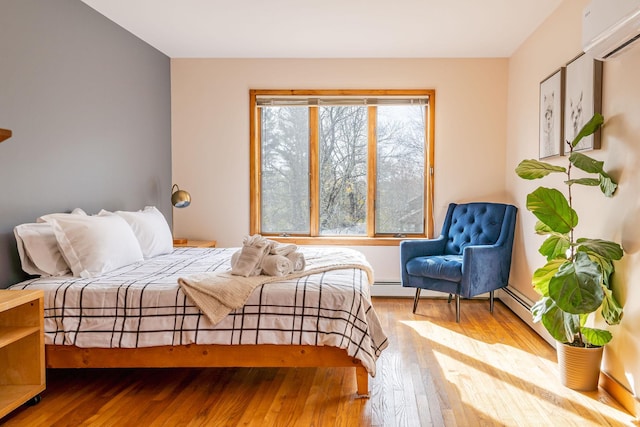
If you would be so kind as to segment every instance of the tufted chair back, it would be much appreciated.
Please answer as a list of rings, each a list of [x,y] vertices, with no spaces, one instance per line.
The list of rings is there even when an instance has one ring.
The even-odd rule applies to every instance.
[[[442,235],[446,236],[445,250],[445,254],[452,255],[461,255],[465,246],[472,245],[490,245],[495,244],[500,235],[504,220],[506,205],[502,204],[478,203],[469,203],[455,206],[451,215],[447,218],[448,222],[443,225]]]

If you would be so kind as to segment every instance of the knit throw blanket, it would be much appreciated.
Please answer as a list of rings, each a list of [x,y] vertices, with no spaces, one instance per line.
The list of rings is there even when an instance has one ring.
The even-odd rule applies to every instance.
[[[178,282],[182,290],[207,317],[215,325],[232,311],[243,306],[253,291],[258,287],[265,284],[278,281],[283,281],[332,270],[354,268],[360,269],[366,272],[370,285],[374,282],[373,270],[363,255],[357,251],[345,248],[338,248],[325,251],[321,250],[305,253],[306,265],[304,270],[294,272],[285,276],[267,276],[263,275],[246,277],[236,275],[232,275],[230,271],[224,272],[214,272],[194,274],[184,278],[179,278]]]

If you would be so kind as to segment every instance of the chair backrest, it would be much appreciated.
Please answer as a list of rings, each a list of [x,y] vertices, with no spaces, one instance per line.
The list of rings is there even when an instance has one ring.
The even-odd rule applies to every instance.
[[[505,218],[505,213],[509,205],[497,203],[479,202],[474,203],[460,204],[450,203],[441,234],[447,238],[445,246],[445,254],[462,254],[464,247],[470,245],[488,245],[495,244],[500,236]]]

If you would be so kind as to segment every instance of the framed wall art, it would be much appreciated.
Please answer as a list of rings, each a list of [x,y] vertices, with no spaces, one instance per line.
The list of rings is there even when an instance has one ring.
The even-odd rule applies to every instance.
[[[540,84],[539,115],[539,159],[562,155],[563,121],[563,112],[562,108],[564,99],[564,68],[560,68],[545,79]]]
[[[595,113],[601,113],[602,83],[602,62],[594,59],[588,55],[582,54],[572,60],[566,65],[565,80],[564,132],[564,141],[571,142],[582,127]],[[582,139],[578,145],[574,147],[574,151],[600,149],[600,129],[593,134]]]

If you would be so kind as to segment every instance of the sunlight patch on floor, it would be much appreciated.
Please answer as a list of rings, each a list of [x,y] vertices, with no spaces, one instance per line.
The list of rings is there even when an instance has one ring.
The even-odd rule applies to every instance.
[[[588,412],[584,408],[596,408],[602,415],[602,419],[582,419],[585,426],[598,426],[606,422],[612,425],[632,425],[633,417],[626,413],[598,400],[598,392],[577,392],[564,387],[559,380],[556,363],[513,346],[499,342],[486,342],[480,339],[475,339],[429,321],[406,321],[399,321],[430,342],[426,347],[432,349],[433,355],[438,364],[447,380],[459,395],[462,401],[472,406],[487,419],[499,419],[509,425],[521,424],[522,420],[531,420],[532,425],[558,425],[567,420],[567,425],[573,425],[577,415]],[[529,405],[537,408],[535,415],[523,412],[517,402],[525,402]],[[548,419],[540,419],[540,413],[548,414]],[[530,418],[536,416],[535,421]]]

